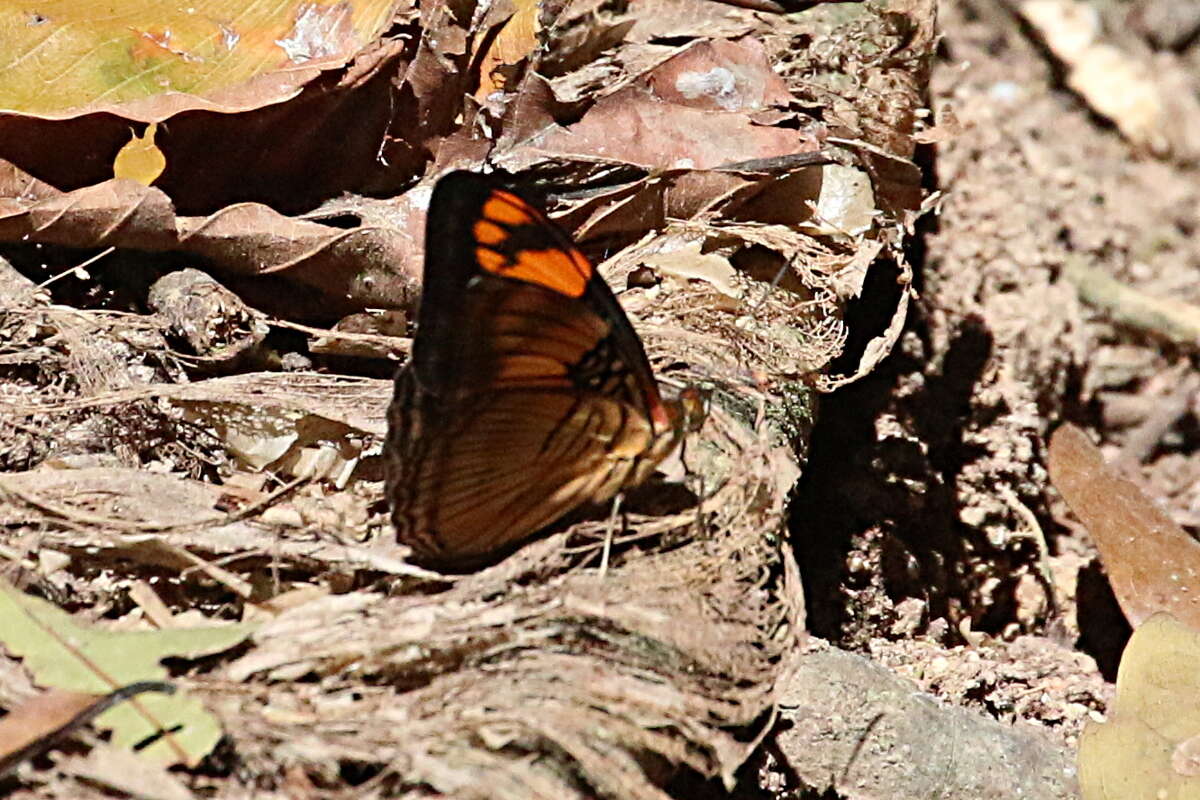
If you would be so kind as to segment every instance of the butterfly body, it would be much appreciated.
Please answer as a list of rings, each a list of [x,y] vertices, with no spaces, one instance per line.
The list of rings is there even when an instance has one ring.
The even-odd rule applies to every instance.
[[[490,178],[462,171],[445,176],[434,189],[427,225],[424,289],[411,359],[397,376],[385,451],[394,524],[399,539],[428,561],[470,562],[504,550],[584,503],[603,501],[644,480],[679,441],[686,416],[679,402],[661,398],[640,342],[609,288],[566,236],[531,205]]]

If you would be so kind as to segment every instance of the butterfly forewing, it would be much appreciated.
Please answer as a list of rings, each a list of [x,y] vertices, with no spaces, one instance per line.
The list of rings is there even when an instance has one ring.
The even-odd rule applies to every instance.
[[[412,359],[398,375],[394,400],[389,411],[388,486],[398,537],[425,558],[447,562],[470,560],[504,550],[585,502],[605,500],[623,487],[641,481],[676,442],[681,432],[675,407],[662,401],[640,342],[610,290],[570,239],[527,202],[491,179],[469,173],[452,173],[436,185],[427,221],[425,283]]]

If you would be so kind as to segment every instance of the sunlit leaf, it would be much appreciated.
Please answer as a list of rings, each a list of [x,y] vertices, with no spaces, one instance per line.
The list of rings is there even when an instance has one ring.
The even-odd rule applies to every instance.
[[[1195,630],[1200,630],[1200,544],[1192,538],[1134,484],[1104,463],[1103,456],[1082,430],[1066,423],[1055,432],[1049,448],[1049,468],[1052,482],[1087,529],[1096,545],[1122,611],[1135,628],[1157,611],[1166,611]]]
[[[21,658],[40,685],[99,695],[138,681],[162,681],[169,675],[160,662],[166,657],[196,657],[226,650],[249,636],[254,626],[236,625],[207,628],[135,631],[110,631],[80,625],[71,615],[45,601],[21,593],[0,582],[0,643],[14,656]],[[179,693],[172,695],[151,694],[108,710],[94,722],[98,727],[112,730],[112,744],[129,748],[165,730],[173,731],[140,751],[156,762],[195,764],[214,747],[221,735],[219,722],[206,711],[198,699]]]
[[[142,121],[161,121],[186,109],[247,110],[287,99],[322,70],[341,65],[374,39],[390,19],[396,0],[283,0],[273,3],[248,3],[237,0],[193,0],[187,3],[170,3],[159,0],[124,0],[114,3],[91,0],[0,0],[0,49],[4,79],[0,84],[0,111],[56,119],[103,111]]]

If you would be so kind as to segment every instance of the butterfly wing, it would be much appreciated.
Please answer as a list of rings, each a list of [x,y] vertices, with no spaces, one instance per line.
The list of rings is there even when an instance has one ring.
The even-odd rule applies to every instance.
[[[629,414],[627,405],[598,398],[580,399],[567,394],[540,391],[511,391],[480,397],[469,406],[446,409],[427,402],[404,416],[408,423],[424,428],[406,439],[410,449],[402,460],[393,485],[393,520],[398,536],[420,554],[438,561],[463,561],[487,555],[519,541],[583,503],[609,497],[627,483],[644,478],[656,440],[648,424]]]
[[[389,418],[389,490],[398,537],[427,557],[450,561],[483,555],[524,538],[584,502],[602,500],[645,477],[679,438],[678,413],[660,397],[640,342],[613,294],[568,237],[525,201],[484,176],[454,172],[436,185],[427,222],[425,284],[412,358],[399,375]]]

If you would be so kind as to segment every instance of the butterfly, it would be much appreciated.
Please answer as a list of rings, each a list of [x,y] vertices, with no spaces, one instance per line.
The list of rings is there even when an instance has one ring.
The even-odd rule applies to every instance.
[[[667,400],[660,393],[641,342],[610,288],[568,236],[532,204],[497,178],[459,170],[440,178],[433,191],[427,215],[423,288],[411,357],[396,375],[385,453],[387,488],[396,535],[423,561],[447,564],[476,562],[501,554],[584,503],[602,502],[646,479],[656,466],[703,417],[702,400],[694,389]]]

